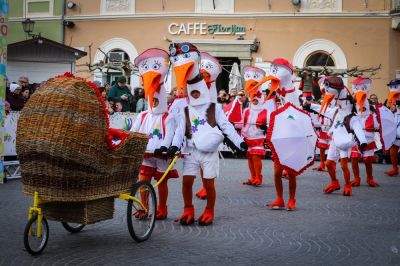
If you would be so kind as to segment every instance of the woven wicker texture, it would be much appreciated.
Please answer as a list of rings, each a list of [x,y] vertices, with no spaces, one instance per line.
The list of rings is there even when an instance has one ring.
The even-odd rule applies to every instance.
[[[34,191],[39,192],[40,198],[47,201],[85,201],[115,196],[128,190],[137,180],[138,172],[148,140],[146,135],[128,132],[128,136],[115,150],[108,147],[106,137],[108,133],[108,117],[105,110],[105,106],[98,90],[82,79],[73,77],[57,77],[47,81],[35,92],[21,113],[17,130],[17,152],[21,165],[23,188],[25,194],[32,195]]]
[[[42,209],[45,217],[49,220],[61,221],[71,223],[86,224],[90,224],[101,221],[107,220],[113,218],[114,210],[114,197],[109,197],[90,201],[78,202],[44,202],[39,205]]]

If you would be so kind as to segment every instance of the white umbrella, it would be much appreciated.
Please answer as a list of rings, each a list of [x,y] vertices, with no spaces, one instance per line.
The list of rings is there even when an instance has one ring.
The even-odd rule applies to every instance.
[[[292,103],[287,103],[282,107],[271,113],[270,123],[267,136],[267,141],[276,162],[288,171],[298,175],[301,173],[313,164],[316,144],[317,140],[317,136],[311,121],[311,117],[304,111],[296,107]]]
[[[242,88],[242,80],[238,64],[236,63],[235,62],[232,66],[232,68],[229,77],[229,92],[235,89],[238,93]]]
[[[383,105],[380,105],[376,107],[377,118],[380,125],[380,129],[379,130],[382,147],[385,150],[389,150],[396,138],[397,125],[393,114],[387,107]]]

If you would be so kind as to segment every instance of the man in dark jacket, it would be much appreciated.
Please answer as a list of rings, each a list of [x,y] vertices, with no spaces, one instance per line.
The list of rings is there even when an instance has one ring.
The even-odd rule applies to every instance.
[[[130,108],[129,97],[132,96],[130,89],[126,86],[126,79],[124,76],[120,76],[122,77],[119,77],[116,84],[111,87],[107,95],[108,98],[114,99],[117,101],[121,101],[123,104],[122,112],[129,112]]]

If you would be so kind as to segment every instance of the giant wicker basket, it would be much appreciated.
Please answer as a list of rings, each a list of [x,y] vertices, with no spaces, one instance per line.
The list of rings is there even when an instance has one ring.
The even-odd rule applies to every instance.
[[[69,210],[75,213],[79,207],[86,213],[90,212],[87,208],[96,207],[96,202],[108,209],[110,205],[98,200],[108,198],[108,202],[113,202],[113,198],[119,194],[128,191],[137,180],[138,172],[148,140],[146,135],[109,129],[109,121],[104,101],[98,89],[91,83],[71,75],[66,74],[47,81],[34,93],[22,111],[19,119],[17,131],[17,153],[20,160],[24,193],[30,195],[37,191],[41,200],[47,203],[42,205],[46,214],[46,206],[51,206],[52,216],[62,220],[64,208],[57,215],[55,206],[59,206],[63,202],[78,202],[67,205],[77,207]],[[105,210],[105,217],[109,217],[110,210]],[[87,223],[92,222],[90,218],[83,218]],[[59,202],[56,204],[47,204],[50,202]],[[120,139],[115,143],[115,138]],[[99,215],[95,220],[100,220]]]

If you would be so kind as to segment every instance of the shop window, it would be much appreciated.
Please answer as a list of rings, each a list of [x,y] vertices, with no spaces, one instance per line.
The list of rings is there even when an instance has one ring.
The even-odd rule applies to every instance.
[[[134,14],[135,12],[135,0],[101,0],[101,8],[100,13],[103,15],[124,14]]]
[[[301,12],[341,12],[342,10],[342,0],[302,0],[301,3]]]
[[[54,0],[25,0],[25,6],[24,4],[26,17],[46,17],[53,16]]]
[[[234,13],[234,0],[196,0],[196,13]]]
[[[333,59],[329,54],[325,52],[319,51],[320,52],[315,52],[310,55],[306,60],[306,66],[320,66],[335,67],[335,64]]]

